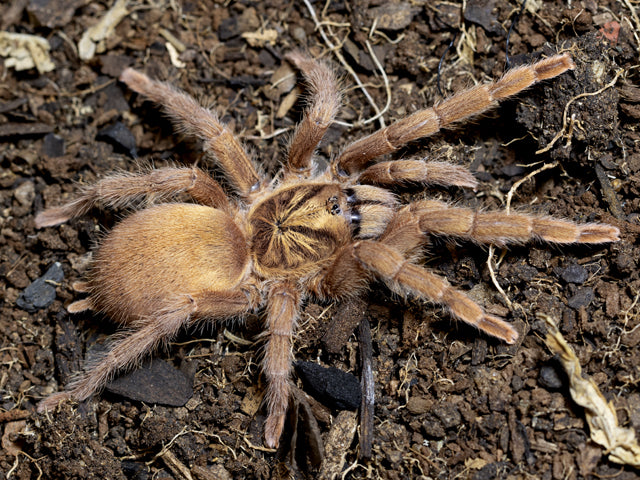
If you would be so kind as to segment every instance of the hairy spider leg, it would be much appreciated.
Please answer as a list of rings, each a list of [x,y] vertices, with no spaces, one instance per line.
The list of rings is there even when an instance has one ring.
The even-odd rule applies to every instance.
[[[397,250],[380,242],[364,240],[354,245],[354,253],[357,259],[383,281],[392,291],[401,295],[412,294],[424,299],[446,306],[454,317],[510,344],[514,344],[519,335],[512,326],[500,318],[487,314],[481,307],[462,292],[454,288],[443,278],[408,260]]]
[[[427,185],[452,186],[471,188],[476,188],[478,183],[470,171],[466,167],[445,162],[427,162],[423,160],[411,159],[380,162],[370,166],[363,171],[358,177],[357,183],[377,185],[387,187],[410,183]]]
[[[294,283],[287,281],[276,282],[270,289],[267,301],[267,307],[266,330],[264,334],[267,339],[264,350],[263,371],[267,381],[267,385],[265,397],[268,413],[265,425],[265,441],[268,447],[272,448],[277,447],[284,427],[285,418],[291,393],[291,371],[293,359],[292,346],[292,340],[296,328],[300,305],[300,295]]]
[[[297,126],[289,147],[287,169],[293,173],[309,173],[311,166],[311,159],[319,143],[336,116],[341,102],[341,98],[335,75],[332,69],[324,63],[311,59],[297,50],[288,54],[286,58],[294,64],[302,73],[310,91],[309,104],[304,113],[303,119]]]
[[[237,139],[233,134],[218,118],[213,112],[201,106],[192,98],[185,93],[168,84],[151,79],[146,75],[128,67],[119,77],[129,88],[162,107],[179,129],[202,140],[206,151],[212,153],[225,173],[229,181],[241,197],[247,198],[261,188],[261,180],[254,165]]]
[[[152,317],[144,318],[130,324],[129,328],[113,335],[108,342],[108,351],[85,366],[85,370],[66,387],[65,391],[54,394],[41,401],[37,407],[40,412],[54,409],[60,401],[72,398],[77,401],[83,401],[99,391],[117,372],[133,367],[146,355],[171,341],[182,327],[198,319],[217,319],[246,314],[251,307],[246,294],[240,290],[202,292],[196,295],[181,295],[167,301],[167,306]]]
[[[575,243],[588,243],[593,244],[619,241],[619,228],[610,225],[594,223],[577,224],[572,222],[546,216],[538,216],[520,213],[507,213],[503,211],[478,212],[466,207],[454,207],[438,200],[422,200],[409,205],[411,216],[418,219],[420,228],[424,233],[457,237],[477,242],[501,246],[522,243],[537,239],[552,243],[566,244]]]
[[[83,215],[96,205],[103,204],[112,208],[125,207],[144,199],[150,203],[169,198],[183,192],[188,194],[197,202],[204,205],[229,211],[230,205],[227,197],[219,184],[209,174],[195,167],[167,167],[143,173],[135,173],[123,172],[110,175],[91,185],[85,186],[81,189],[78,197],[62,206],[49,208],[39,213],[36,217],[35,221],[37,228],[59,225],[69,220]]]
[[[522,66],[509,71],[500,79],[495,82],[479,85],[456,94],[431,108],[424,109],[415,113],[348,145],[333,163],[332,168],[336,178],[362,171],[367,166],[376,158],[394,151],[409,142],[429,136],[454,123],[486,111],[495,106],[497,102],[522,91],[535,83],[552,78],[576,67],[570,55],[567,53],[547,58],[531,65]]]
[[[514,343],[519,335],[512,326],[500,318],[488,314],[464,293],[454,288],[444,279],[408,259],[397,249],[380,241],[370,240],[362,240],[344,247],[335,260],[322,274],[311,280],[309,287],[312,292],[320,297],[351,298],[363,292],[372,278],[376,277],[383,281],[393,292],[403,296],[411,294],[428,301],[446,306],[454,317],[476,327],[489,335],[499,338],[508,343]]]

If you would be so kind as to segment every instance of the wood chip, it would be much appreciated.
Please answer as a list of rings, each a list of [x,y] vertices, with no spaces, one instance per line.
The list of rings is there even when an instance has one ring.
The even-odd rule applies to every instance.
[[[116,0],[112,8],[101,18],[99,22],[86,30],[78,44],[78,51],[81,59],[87,61],[94,57],[97,50],[98,44],[110,36],[123,18],[130,13],[126,8],[127,0]]]
[[[55,129],[49,125],[41,123],[7,123],[9,124],[0,125],[0,137],[17,137],[26,136],[43,135],[51,132]]]
[[[355,412],[347,411],[342,411],[335,417],[334,422],[325,442],[325,454],[318,477],[320,479],[332,480],[340,477],[349,448],[354,438],[357,427],[357,417]]]
[[[365,317],[360,324],[358,332],[361,360],[361,373],[362,399],[360,411],[360,448],[359,459],[370,459],[372,455],[373,433],[374,429],[375,383],[373,372],[372,338],[369,321]]]

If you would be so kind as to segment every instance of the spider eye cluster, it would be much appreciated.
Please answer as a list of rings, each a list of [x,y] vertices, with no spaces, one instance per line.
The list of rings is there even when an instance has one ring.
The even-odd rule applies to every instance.
[[[331,196],[327,201],[327,208],[328,210],[331,215],[341,215],[343,211],[339,203],[339,200],[337,196]]]

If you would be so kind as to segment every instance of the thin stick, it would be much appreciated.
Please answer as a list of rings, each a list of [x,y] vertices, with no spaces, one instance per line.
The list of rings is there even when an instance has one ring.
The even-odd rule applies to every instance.
[[[495,287],[502,296],[507,304],[510,310],[513,310],[513,305],[511,301],[504,290],[500,285],[497,280],[493,267],[494,245],[489,245],[489,252],[487,260],[487,265],[489,269],[491,279]]]
[[[367,124],[372,122],[378,119],[380,119],[381,128],[384,128],[385,124],[384,119],[381,117],[388,111],[391,101],[391,90],[387,75],[383,67],[375,54],[371,45],[367,39],[366,45],[373,60],[376,66],[380,72],[383,78],[387,99],[386,103],[383,109],[377,113],[374,117],[368,119],[362,122],[363,124]],[[373,108],[377,108],[375,104]]]
[[[558,161],[551,162],[553,163],[546,164],[534,171],[530,173],[524,177],[513,184],[507,195],[506,206],[506,213],[509,214],[510,210],[511,201],[515,192],[519,186],[536,175],[541,172],[558,166]]]
[[[361,362],[361,381],[363,393],[361,402],[360,427],[360,444],[359,460],[371,459],[372,455],[373,432],[374,426],[374,410],[375,400],[373,370],[372,343],[370,325],[368,319],[364,318],[359,326],[358,333],[358,339],[360,348]]]
[[[640,19],[638,16],[636,9],[631,4],[630,0],[622,0],[629,10],[636,24],[636,28],[632,30],[637,43],[639,55],[640,55],[640,40],[638,37],[638,32],[640,29]]]

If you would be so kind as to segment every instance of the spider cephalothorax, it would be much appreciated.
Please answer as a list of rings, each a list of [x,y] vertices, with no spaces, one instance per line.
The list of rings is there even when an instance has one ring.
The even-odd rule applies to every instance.
[[[487,110],[498,100],[517,93],[538,81],[551,78],[574,67],[569,54],[558,55],[508,72],[501,80],[462,92],[434,107],[417,112],[348,146],[321,172],[313,159],[314,151],[338,111],[339,99],[334,75],[328,66],[295,52],[287,57],[303,72],[311,91],[311,102],[292,139],[284,167],[273,182],[261,177],[235,136],[209,111],[199,106],[191,97],[129,68],[120,77],[132,90],[161,105],[181,129],[200,138],[223,170],[237,197],[229,197],[215,180],[199,168],[161,168],[138,174],[116,174],[84,188],[76,200],[41,212],[35,220],[39,227],[56,225],[87,212],[94,204],[126,205],[140,199],[189,194],[195,203],[167,202],[139,210],[121,221],[102,241],[87,281],[75,285],[89,296],[68,306],[70,313],[90,309],[102,312],[128,328],[112,340],[109,351],[73,381],[67,390],[42,400],[40,410],[51,408],[64,398],[86,399],[98,390],[118,371],[131,366],[159,344],[170,341],[180,328],[196,321],[241,317],[261,307],[265,312],[265,344],[263,369],[267,382],[266,445],[278,445],[290,395],[291,346],[301,302],[309,296],[327,299],[358,296],[373,277],[382,280],[392,291],[443,304],[457,318],[511,344],[519,337],[512,325],[485,312],[477,303],[417,262],[417,252],[429,235],[444,235],[482,243],[500,245],[534,239],[562,243],[596,243],[618,241],[618,228],[604,224],[578,224],[554,218],[503,212],[479,212],[430,199],[401,204],[388,188],[405,183],[476,187],[474,176],[464,167],[447,163],[407,160],[376,162],[378,158],[452,123]]]
[[[279,190],[256,205],[249,211],[248,220],[252,255],[256,270],[266,277],[286,277],[294,270],[304,275],[316,268],[316,264],[329,256],[337,249],[345,244],[350,235],[350,223],[344,212],[348,211],[346,197],[337,184],[313,183],[292,186]]]

